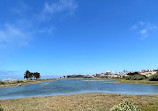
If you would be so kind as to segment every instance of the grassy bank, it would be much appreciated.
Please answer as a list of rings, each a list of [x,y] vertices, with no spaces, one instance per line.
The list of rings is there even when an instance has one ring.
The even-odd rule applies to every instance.
[[[145,84],[158,85],[158,81],[149,81],[148,79],[140,80],[132,80],[118,79],[114,79],[120,82],[118,83],[126,83],[139,84]]]
[[[127,80],[123,78],[94,78],[92,79],[99,80],[115,80],[119,82],[117,83],[125,83],[138,84],[145,84],[158,85],[158,81],[149,81],[148,79],[140,80]]]
[[[53,81],[58,79],[39,79],[37,80],[19,80],[10,82],[6,82],[0,83],[0,88],[4,88],[11,87],[18,86],[18,84],[25,85],[37,83],[44,82]]]
[[[5,110],[6,111],[109,111],[109,109],[113,106],[118,104],[124,100],[127,100],[138,106],[143,111],[157,111],[158,107],[158,96],[150,95],[135,96],[127,95],[114,94],[98,93],[89,93],[85,94],[67,95],[62,96],[46,97],[38,97],[24,98],[18,99],[4,100],[0,100],[0,103]]]

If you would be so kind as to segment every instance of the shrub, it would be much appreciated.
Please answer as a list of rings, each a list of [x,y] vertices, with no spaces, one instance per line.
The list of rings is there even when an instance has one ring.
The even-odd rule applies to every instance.
[[[109,110],[112,111],[140,111],[138,107],[136,106],[135,106],[129,102],[127,101],[123,101],[123,102],[116,106],[114,106]]]
[[[136,72],[130,72],[126,75],[138,75],[140,73]]]
[[[158,71],[157,73],[149,77],[149,80],[152,81],[158,81]]]
[[[105,79],[103,78],[108,78],[108,76],[101,76],[100,78]]]
[[[146,77],[147,76],[138,74],[136,75],[131,75],[124,78],[127,80],[142,80],[146,78]]]
[[[1,106],[0,104],[0,111],[4,111],[4,110]]]
[[[5,83],[6,82],[0,81],[0,85],[4,85]]]
[[[15,81],[18,83],[22,83],[24,81],[20,80]]]

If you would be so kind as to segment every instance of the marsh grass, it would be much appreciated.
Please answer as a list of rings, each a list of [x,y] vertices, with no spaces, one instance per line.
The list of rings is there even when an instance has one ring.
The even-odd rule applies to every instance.
[[[114,80],[118,82],[116,83],[125,83],[138,84],[145,84],[158,85],[158,81],[149,81],[148,79],[140,80],[127,80],[123,78],[92,78],[95,80]]]
[[[129,95],[112,94],[100,93],[87,93],[85,94],[65,95],[61,96],[43,97],[36,97],[26,98],[16,99],[4,100],[0,100],[0,103],[6,111],[109,111],[110,108],[120,103],[124,100],[127,100],[133,104],[138,106],[143,111],[157,111],[158,107],[158,96],[150,95],[135,96]]]
[[[140,80],[131,80],[119,79],[115,79],[121,83],[126,83],[139,84],[145,84],[158,85],[158,81],[149,81],[148,79]]]

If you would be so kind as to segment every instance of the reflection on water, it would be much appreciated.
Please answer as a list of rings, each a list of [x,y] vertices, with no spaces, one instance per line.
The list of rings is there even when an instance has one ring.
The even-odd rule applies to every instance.
[[[64,80],[59,80],[50,82],[40,83],[22,86],[7,88],[0,89],[0,99],[20,98],[26,97],[41,96],[49,96],[62,95],[73,94],[91,92],[100,92],[111,93],[130,94],[134,95],[139,94],[153,94],[158,93],[158,85],[152,85],[134,84],[125,84],[117,83],[114,81],[109,81],[111,80],[105,81],[94,80],[86,79],[66,79]]]

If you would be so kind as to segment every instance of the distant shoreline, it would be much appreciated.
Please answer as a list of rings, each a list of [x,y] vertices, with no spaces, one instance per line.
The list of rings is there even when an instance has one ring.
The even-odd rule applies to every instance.
[[[142,80],[128,80],[117,78],[119,79],[115,78],[98,78],[94,77],[96,78],[61,78],[64,79],[93,79],[91,80],[84,80],[87,81],[103,81],[110,80],[117,81],[113,83],[121,83],[134,84],[138,84],[153,85],[158,85],[158,81],[154,81]],[[19,84],[21,85],[25,85],[39,83],[52,81],[59,80],[61,79],[57,78],[59,79],[52,78],[54,79],[49,78],[51,79],[45,79],[31,80],[18,80],[10,82],[4,82],[7,84],[2,85],[1,83],[0,88],[0,89],[2,88],[15,87],[19,85]],[[22,81],[24,82],[17,83],[17,81]]]
[[[109,80],[118,81],[115,83],[122,83],[135,84],[139,84],[152,85],[158,85],[158,81],[150,81],[146,79],[144,80],[128,80],[121,78],[100,78],[96,77],[98,78],[92,78],[90,79],[99,80]]]
[[[6,82],[4,81],[5,84],[3,86],[1,83],[0,88],[0,89],[3,88],[15,87],[21,85],[26,85],[39,83],[53,81],[58,80],[60,79],[40,79],[36,80],[18,80],[10,82]],[[18,83],[18,81],[19,81],[19,82]]]

